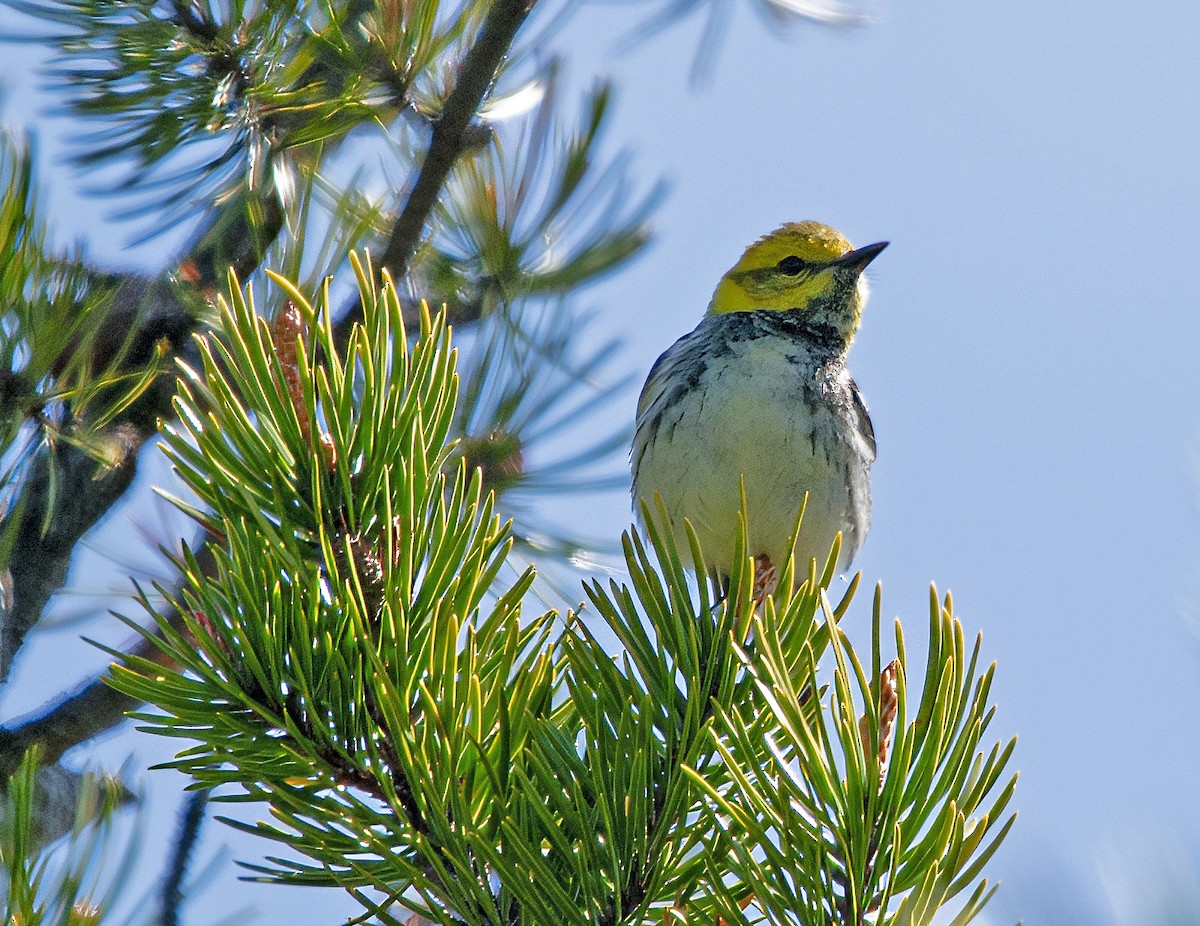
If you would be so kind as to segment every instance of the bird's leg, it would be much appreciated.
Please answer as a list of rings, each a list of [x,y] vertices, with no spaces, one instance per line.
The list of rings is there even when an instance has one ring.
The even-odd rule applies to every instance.
[[[776,569],[770,558],[767,554],[761,553],[754,558],[755,570],[755,578],[753,590],[753,601],[756,608],[762,605],[766,597],[774,593],[777,587],[778,577]]]

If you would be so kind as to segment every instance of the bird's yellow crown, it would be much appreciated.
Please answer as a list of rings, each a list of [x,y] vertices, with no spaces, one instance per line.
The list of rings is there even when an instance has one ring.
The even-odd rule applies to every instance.
[[[799,311],[811,314],[814,325],[833,326],[848,347],[858,326],[866,296],[866,287],[862,272],[870,261],[886,246],[885,242],[854,250],[847,238],[835,229],[817,222],[806,221],[784,225],[750,245],[736,264],[721,278],[708,309],[709,314],[759,310]]]

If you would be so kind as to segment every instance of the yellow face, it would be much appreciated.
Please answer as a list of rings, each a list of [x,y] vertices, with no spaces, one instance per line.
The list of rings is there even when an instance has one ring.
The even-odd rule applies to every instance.
[[[858,324],[866,294],[862,270],[883,248],[885,244],[873,245],[856,251],[840,232],[815,221],[786,224],[748,247],[739,262],[721,279],[708,309],[709,314],[757,310],[798,311],[813,313],[815,323],[834,326],[849,344]]]

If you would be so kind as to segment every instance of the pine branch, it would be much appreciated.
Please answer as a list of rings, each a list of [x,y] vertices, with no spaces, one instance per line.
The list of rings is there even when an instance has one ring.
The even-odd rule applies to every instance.
[[[160,922],[163,926],[178,926],[180,908],[184,899],[183,882],[187,867],[197,842],[210,792],[206,789],[189,794],[173,849],[162,891],[162,904]]]
[[[63,446],[54,453],[44,453],[35,463],[23,496],[22,520],[18,528],[9,567],[12,583],[11,603],[0,625],[0,678],[7,678],[26,635],[37,624],[48,601],[65,583],[71,557],[78,541],[110,508],[130,485],[136,472],[136,450],[147,435],[135,429],[117,427],[111,435],[120,455],[115,465],[106,467],[77,447]],[[61,498],[72,498],[72,504],[62,505]]]
[[[26,751],[35,744],[39,746],[41,761],[45,764],[55,762],[68,750],[112,729],[124,721],[128,712],[138,707],[141,702],[115,690],[101,677],[84,684],[73,693],[57,701],[36,715],[20,721],[13,727],[0,728],[0,779],[14,773],[19,766]],[[167,666],[171,662],[151,638],[142,638],[127,651],[130,657],[152,660]],[[183,626],[176,614],[170,625],[177,628]]]
[[[65,441],[50,452],[42,452],[33,461],[13,516],[19,518],[9,563],[12,580],[11,602],[0,627],[0,679],[6,678],[29,630],[36,625],[51,598],[64,585],[73,553],[80,539],[118,503],[136,475],[138,450],[156,431],[158,420],[169,412],[175,377],[163,376],[125,409],[120,420],[97,439],[107,447],[103,459]],[[131,276],[122,281],[97,336],[89,344],[91,368],[103,369],[124,350],[123,371],[138,371],[152,363],[161,341],[166,341],[168,355],[180,355],[196,322],[174,283]]]
[[[118,502],[136,473],[136,447],[153,434],[158,420],[169,415],[173,381],[169,387],[151,390],[129,412],[130,425],[119,433],[132,447],[106,475],[99,464],[79,451],[64,447],[53,461],[48,455],[37,461],[25,491],[23,521],[12,554],[13,605],[0,630],[0,678],[6,677],[27,632],[37,623],[51,597],[62,587],[77,541]],[[134,341],[148,345],[167,335],[172,356],[181,352],[196,324],[193,314],[180,298],[171,298],[172,279],[177,274],[204,292],[218,285],[229,266],[243,278],[258,267],[267,248],[283,228],[284,210],[274,191],[257,204],[258,219],[252,223],[240,197],[222,209],[198,238],[176,271],[153,283],[144,278],[128,277],[106,326],[107,336],[97,339],[97,353],[109,351],[135,327]],[[383,259],[396,279],[402,276],[453,164],[467,147],[469,127],[506,53],[536,0],[498,0],[486,19],[478,39],[464,59],[457,82],[433,128],[429,148],[410,197],[393,230]],[[68,512],[54,509],[55,493],[60,497],[84,498],[89,502]],[[42,533],[42,525],[49,523],[52,530]],[[149,304],[155,310],[139,314]]]
[[[486,19],[477,41],[464,59],[457,81],[432,129],[430,143],[420,171],[404,208],[397,220],[381,259],[381,266],[389,270],[394,279],[401,279],[416,248],[422,231],[455,162],[468,147],[470,126],[505,56],[536,0],[496,0]]]
[[[130,885],[127,875],[133,871],[133,848],[114,839],[114,814],[128,796],[118,780],[87,774],[75,777],[70,788],[63,792],[47,776],[48,769],[40,766],[37,750],[28,752],[17,771],[4,782],[0,805],[5,825],[0,829],[0,856],[4,861],[5,890],[0,905],[5,923],[40,924],[47,923],[98,924],[113,922],[109,915],[113,898]],[[50,834],[42,829],[47,808],[64,819],[64,829]]]
[[[537,0],[495,0],[477,40],[463,60],[455,86],[447,98],[438,118],[433,122],[429,145],[422,165],[404,207],[396,221],[379,263],[381,269],[387,268],[394,280],[402,280],[407,271],[429,217],[442,192],[450,172],[458,158],[471,147],[471,125],[515,37]],[[355,304],[338,323],[339,343],[343,343],[353,323],[362,319],[362,304]]]

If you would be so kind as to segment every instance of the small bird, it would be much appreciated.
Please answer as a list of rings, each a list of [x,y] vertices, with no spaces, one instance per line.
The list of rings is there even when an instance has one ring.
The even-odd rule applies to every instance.
[[[843,538],[838,568],[845,569],[864,542],[871,516],[869,470],[877,455],[873,428],[864,401],[845,364],[868,295],[863,270],[887,245],[886,241],[854,249],[841,233],[821,223],[788,223],[750,245],[737,263],[720,280],[705,315],[695,329],[675,342],[653,365],[640,396],[632,451],[633,501],[640,519],[643,501],[654,511],[655,492],[661,496],[685,564],[692,565],[682,521],[689,520],[696,532],[708,569],[724,578],[732,572],[743,479],[747,509],[749,553],[759,561],[759,571],[782,569],[800,508],[807,503],[795,552],[798,572],[804,572],[811,557],[823,564],[840,530]]]

